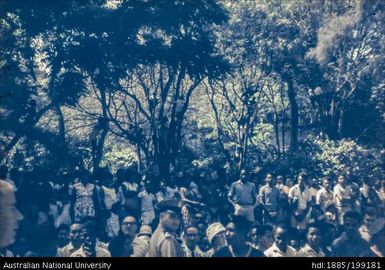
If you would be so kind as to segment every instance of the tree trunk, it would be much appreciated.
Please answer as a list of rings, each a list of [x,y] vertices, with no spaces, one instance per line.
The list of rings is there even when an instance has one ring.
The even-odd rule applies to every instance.
[[[291,117],[290,122],[291,120],[290,133],[290,151],[294,153],[297,149],[298,145],[298,131],[299,119],[298,104],[297,104],[293,81],[290,79],[287,80],[288,90],[288,96],[290,107]]]
[[[54,107],[54,104],[50,103],[50,104],[43,108],[38,112],[36,114],[31,120],[32,121],[24,123],[16,133],[16,134],[8,145],[4,148],[4,152],[2,153],[1,154],[1,162],[6,157],[8,153],[19,141],[24,135],[28,135],[25,133],[30,131],[45,113],[50,110]]]
[[[278,114],[276,111],[274,114],[274,128],[276,140],[277,147],[278,151],[277,150],[278,156],[279,159],[281,156],[281,152],[280,148],[281,149],[279,137],[280,133],[279,135],[279,119]]]
[[[283,110],[282,124],[281,131],[281,135],[282,149],[282,153],[284,156],[285,152],[285,126],[286,114],[285,116],[286,112],[284,111]]]
[[[100,138],[97,142],[96,147],[96,149],[94,149],[95,154],[93,158],[93,171],[94,171],[98,168],[100,163],[103,156],[104,145],[105,141],[109,128],[108,124],[107,107],[106,93],[104,90],[100,90],[101,103],[102,107],[102,119],[103,123],[102,124],[102,128],[100,136]]]
[[[59,141],[58,145],[57,145],[59,149],[58,149],[61,154],[61,158],[63,159],[63,164],[68,164],[70,161],[69,157],[69,153],[66,141],[65,134],[65,123],[63,114],[61,109],[59,105],[55,106],[55,111],[58,117],[59,126],[59,130],[58,141]]]
[[[338,140],[340,137],[339,131],[340,115],[340,110],[338,104],[333,100],[332,100],[330,108],[330,112],[328,118],[326,130],[327,134],[329,139],[334,140]]]
[[[340,113],[338,121],[338,138],[343,138],[344,134],[344,127],[345,115],[345,111],[343,108],[340,112]]]

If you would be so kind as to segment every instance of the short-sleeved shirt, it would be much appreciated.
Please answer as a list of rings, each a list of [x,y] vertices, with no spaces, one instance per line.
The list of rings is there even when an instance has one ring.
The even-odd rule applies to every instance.
[[[111,257],[111,255],[109,251],[96,245],[95,248],[95,257]],[[73,254],[69,257],[88,257],[84,251],[83,248],[83,244],[79,249],[72,253]]]
[[[77,250],[73,245],[71,242],[65,246],[61,248],[58,248],[57,253],[57,257],[70,257],[74,251],[75,252]]]
[[[337,207],[341,207],[345,206],[343,202],[339,199],[342,198],[347,199],[351,199],[352,193],[351,187],[347,185],[347,186],[344,187],[339,184],[338,184],[334,187],[333,191],[335,198],[335,203]]]
[[[332,191],[330,190],[328,190],[323,187],[317,192],[316,200],[316,204],[321,206],[322,209],[325,210],[326,203],[329,201],[333,202],[334,200],[334,195]]]
[[[259,194],[259,196],[264,206],[271,212],[277,212],[279,207],[280,191],[275,187],[270,187],[269,185],[265,185],[260,189]]]
[[[295,249],[289,246],[288,245],[286,251],[283,251],[278,248],[275,243],[271,246],[271,247],[264,252],[264,255],[267,257],[296,257],[297,253]]]
[[[132,243],[133,249],[133,254],[129,257],[145,257],[147,254],[149,250],[149,241],[144,238],[143,238],[136,236]]]
[[[159,225],[152,236],[150,240],[150,245],[148,255],[148,257],[185,257],[182,247],[175,235],[172,234],[165,231],[163,227]]]
[[[326,256],[325,252],[321,249],[317,253],[313,248],[309,247],[311,246],[307,244],[297,252],[297,257],[324,257]]]
[[[141,211],[144,212],[150,211],[154,211],[154,207],[153,203],[156,199],[154,195],[151,193],[146,192],[148,191],[143,191],[138,194],[139,199],[140,197],[141,199]]]
[[[244,183],[239,180],[240,181],[233,182],[231,185],[229,193],[230,198],[236,203],[240,205],[252,205],[255,203],[256,191],[255,185],[253,183],[249,182]]]
[[[304,189],[302,192],[298,184],[295,184],[290,190],[288,195],[290,199],[292,199],[296,198],[298,203],[297,205],[297,209],[299,210],[303,210],[307,208],[308,204],[311,200],[311,195],[309,190],[307,186],[306,185]]]

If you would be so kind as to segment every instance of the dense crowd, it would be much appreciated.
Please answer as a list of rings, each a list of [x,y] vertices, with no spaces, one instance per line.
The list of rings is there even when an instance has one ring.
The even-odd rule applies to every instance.
[[[270,173],[257,177],[245,170],[240,171],[238,180],[228,178],[224,170],[220,168],[207,175],[192,176],[172,175],[167,179],[160,179],[155,175],[141,175],[134,169],[119,169],[113,176],[107,168],[100,168],[91,175],[78,169],[58,175],[51,175],[41,167],[35,167],[31,172],[23,172],[16,169],[2,171],[0,197],[2,210],[0,214],[1,256],[17,256],[100,257],[116,256],[121,257],[309,257],[341,256],[345,257],[374,256],[385,257],[385,179],[354,179],[350,176],[340,175],[335,179],[321,178],[303,171],[295,175],[274,175]]]

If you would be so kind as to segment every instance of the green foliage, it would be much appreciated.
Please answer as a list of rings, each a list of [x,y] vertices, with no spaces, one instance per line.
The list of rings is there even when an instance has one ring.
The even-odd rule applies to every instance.
[[[110,147],[106,147],[103,157],[101,161],[101,167],[108,167],[112,173],[115,173],[118,169],[123,168],[127,168],[132,166],[136,163],[137,157],[134,151],[129,147],[124,148],[120,145],[114,145]]]
[[[319,140],[315,143],[319,145],[320,152],[316,153],[314,157],[318,162],[318,166],[325,176],[330,176],[334,177],[340,174],[344,174],[352,176],[355,179],[362,179],[373,176],[374,170],[376,168],[381,168],[381,164],[379,162],[379,156],[374,149],[368,149],[361,146],[351,140],[332,141],[328,140],[324,141]]]
[[[101,166],[108,166],[112,171],[138,163],[144,167],[163,162],[163,169],[208,175],[213,168],[226,166],[229,174],[235,175],[239,164],[251,170],[258,166],[274,172],[295,174],[301,169],[306,169],[317,175],[334,176],[344,172],[360,179],[372,173],[383,175],[380,150],[384,147],[385,122],[385,47],[384,0],[298,1],[276,0],[240,1],[220,0],[178,1],[141,0],[125,1],[83,0],[27,1],[5,0],[5,12],[0,21],[0,114],[0,150],[11,148],[2,162],[28,171],[37,164],[55,168],[80,164],[90,171],[95,166],[90,135],[92,131],[106,135],[100,144]],[[292,138],[297,136],[291,129],[298,131],[298,151],[290,153],[288,145]],[[108,122],[100,132],[96,123],[102,118]],[[319,134],[326,134],[333,140],[318,139]]]

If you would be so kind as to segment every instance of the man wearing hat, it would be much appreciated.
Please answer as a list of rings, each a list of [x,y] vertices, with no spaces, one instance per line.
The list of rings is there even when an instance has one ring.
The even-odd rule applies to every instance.
[[[152,228],[148,225],[142,225],[138,233],[133,241],[133,245],[134,251],[131,257],[146,257],[147,254],[149,250],[149,246],[150,240],[152,233]]]
[[[208,226],[206,233],[208,241],[209,241],[212,246],[212,249],[208,251],[208,254],[213,257],[231,257],[231,254],[228,245],[226,237],[226,229],[221,223],[217,222],[215,222]]]
[[[159,203],[159,207],[160,217],[159,224],[157,228],[151,238],[149,250],[148,257],[184,257],[184,253],[182,247],[177,238],[176,233],[180,225],[181,219],[181,214],[180,201],[175,199],[171,199],[167,200],[164,200]]]

